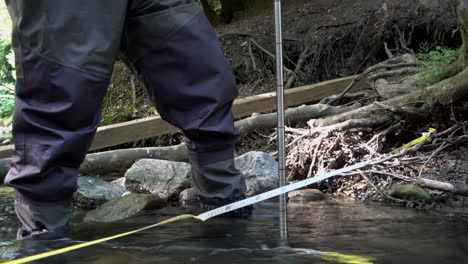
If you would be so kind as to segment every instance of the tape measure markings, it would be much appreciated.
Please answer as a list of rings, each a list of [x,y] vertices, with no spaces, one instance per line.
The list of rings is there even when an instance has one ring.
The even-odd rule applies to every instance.
[[[226,205],[221,207],[201,214],[197,216],[187,214],[174,217],[158,223],[135,230],[95,240],[78,244],[71,246],[47,252],[2,263],[3,264],[21,264],[57,255],[93,245],[133,234],[159,226],[170,223],[186,219],[196,219],[204,222],[211,218],[237,209],[263,201],[280,195],[312,184],[340,174],[364,167],[375,161],[373,160],[369,160],[336,170],[311,178],[281,187],[275,189],[246,199]],[[337,256],[341,253],[331,252],[322,252],[325,256],[329,255]],[[352,263],[372,263],[374,262],[354,262]],[[347,255],[341,254],[344,256],[349,256]],[[365,258],[364,259],[369,260],[369,258]]]

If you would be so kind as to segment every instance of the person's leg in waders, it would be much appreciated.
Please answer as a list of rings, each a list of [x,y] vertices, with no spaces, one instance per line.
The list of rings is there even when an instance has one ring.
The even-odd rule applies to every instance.
[[[16,105],[13,124],[15,151],[12,158],[12,166],[5,180],[6,184],[16,188],[15,209],[20,222],[18,238],[33,236],[43,238],[63,237],[69,222],[72,195],[75,190],[80,165],[89,147],[100,120],[100,109],[102,100],[108,86],[113,66],[120,44],[128,0],[85,0],[75,1],[53,0],[5,0],[13,21],[13,44],[16,57],[17,82],[16,89]]]
[[[234,144],[239,132],[235,129],[231,106],[237,94],[236,82],[233,73],[224,56],[220,42],[196,0],[135,0],[130,3],[125,28],[123,50],[128,62],[142,78],[149,93],[162,118],[182,130],[187,139],[192,167],[192,183],[198,192],[201,206],[205,210],[212,209],[244,198],[246,187],[244,177],[234,165]],[[232,216],[249,216],[253,207],[245,207],[232,212]]]
[[[16,56],[17,72],[16,105],[13,127],[15,150],[12,160],[12,167],[5,180],[6,184],[16,189],[15,210],[20,221],[19,238],[39,234],[50,237],[59,236],[67,229],[70,213],[72,194],[75,190],[80,165],[91,143],[100,119],[100,106],[108,85],[125,22],[126,32],[124,38],[127,54],[135,68],[142,74],[149,91],[164,118],[182,129],[187,137],[193,165],[193,181],[200,193],[202,203],[208,208],[214,207],[243,198],[245,187],[244,179],[233,164],[233,147],[237,132],[234,127],[231,112],[231,105],[236,93],[234,79],[221,51],[220,45],[207,21],[195,1],[171,0],[98,0],[67,1],[59,0],[6,0],[14,24],[13,43]],[[249,214],[251,210],[247,208],[235,213],[239,215]]]

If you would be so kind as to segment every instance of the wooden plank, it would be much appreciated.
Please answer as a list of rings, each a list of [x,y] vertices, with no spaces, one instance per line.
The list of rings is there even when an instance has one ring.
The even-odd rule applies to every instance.
[[[117,145],[143,139],[177,132],[178,129],[161,119],[159,115],[150,117],[101,127],[99,127],[90,149],[90,150],[94,150]]]
[[[331,95],[338,94],[344,90],[355,77],[354,75],[350,77],[347,77],[305,86],[289,89],[285,91],[285,107],[303,104],[315,100],[322,99]],[[276,92],[272,92],[259,95],[237,99],[234,103],[233,108],[234,117],[238,118],[248,116],[254,113],[270,112],[276,109]],[[354,91],[371,87],[364,81],[360,81],[353,88]]]
[[[12,145],[8,145],[4,146],[0,146],[0,159],[6,158],[10,158],[12,156],[14,149]]]
[[[95,150],[139,140],[171,133],[177,132],[178,129],[164,121],[158,116],[145,118],[102,127],[98,128],[96,135],[90,150]],[[354,79],[354,75],[350,77],[342,78],[311,85],[290,89],[285,91],[285,107],[298,105],[339,93],[344,90],[349,83]],[[254,96],[242,98],[235,100],[233,107],[233,113],[236,118],[241,118],[256,113],[270,112],[276,109],[276,94],[273,92]],[[0,159],[11,157],[13,150],[13,146],[0,146]],[[364,82],[356,83],[354,90],[369,88],[368,84]]]

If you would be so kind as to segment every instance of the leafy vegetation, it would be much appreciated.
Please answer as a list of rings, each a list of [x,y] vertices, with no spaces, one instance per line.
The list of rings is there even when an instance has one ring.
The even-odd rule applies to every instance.
[[[13,85],[9,84],[3,84],[0,88],[0,118],[6,118],[10,117],[13,113],[14,109],[14,90]]]
[[[420,46],[420,53],[418,56],[418,66],[421,70],[421,72],[417,82],[422,85],[431,85],[439,82],[452,76],[452,65],[457,59],[461,51],[455,49],[451,49],[446,47],[437,46],[434,50],[430,50],[430,45],[427,43],[422,43]]]
[[[1,1],[0,4],[0,118],[6,120],[10,120],[14,109],[14,82],[15,84],[13,62],[11,62],[12,55],[11,36],[11,21],[6,7],[4,1]]]
[[[8,41],[0,40],[0,118],[7,118],[11,116],[13,112],[14,108],[14,84],[15,80],[13,76],[14,69],[10,63],[8,58],[11,52],[11,45]]]

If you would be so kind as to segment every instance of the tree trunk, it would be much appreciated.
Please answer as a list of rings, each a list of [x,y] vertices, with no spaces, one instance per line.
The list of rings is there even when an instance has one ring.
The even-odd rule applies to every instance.
[[[460,51],[460,66],[465,69],[468,65],[468,0],[462,0],[459,8],[459,12],[458,14],[459,16],[460,30],[463,42],[463,44]]]
[[[243,10],[243,4],[241,0],[220,0],[222,8],[221,7],[221,11],[220,18],[222,23],[230,23],[234,17],[234,12]]]
[[[217,15],[215,11],[212,8],[208,0],[199,0],[202,7],[205,13],[212,25],[216,25],[218,22]]]

